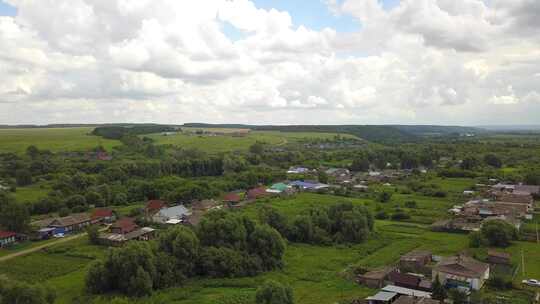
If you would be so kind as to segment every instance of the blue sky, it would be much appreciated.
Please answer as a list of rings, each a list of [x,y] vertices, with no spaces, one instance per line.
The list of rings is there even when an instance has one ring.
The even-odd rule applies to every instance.
[[[16,9],[13,7],[0,0],[0,16],[14,16],[16,13]]]

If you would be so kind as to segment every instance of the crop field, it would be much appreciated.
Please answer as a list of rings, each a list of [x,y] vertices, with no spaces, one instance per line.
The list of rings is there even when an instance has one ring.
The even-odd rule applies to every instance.
[[[23,153],[29,145],[35,145],[37,148],[49,150],[54,152],[73,151],[86,151],[101,145],[108,150],[115,146],[120,144],[118,141],[105,139],[96,136],[88,135],[94,128],[80,127],[76,128],[39,128],[17,129],[0,129],[0,153],[5,153],[9,152],[18,153]]]
[[[145,135],[157,141],[155,143],[166,145],[173,145],[184,148],[195,148],[208,153],[218,153],[234,151],[247,151],[251,145],[257,142],[262,142],[278,146],[301,141],[305,139],[331,139],[338,134],[328,133],[290,132],[256,131],[252,131],[246,137],[235,137],[227,135],[212,136],[208,135],[186,134],[181,133],[165,136],[161,134],[157,134]],[[350,135],[340,135],[344,137],[354,137]]]

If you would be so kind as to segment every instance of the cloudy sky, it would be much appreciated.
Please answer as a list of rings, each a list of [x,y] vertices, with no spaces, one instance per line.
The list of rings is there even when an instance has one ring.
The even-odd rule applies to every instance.
[[[196,122],[270,124],[453,124],[470,125],[493,124],[540,124],[540,0],[201,0],[0,0],[0,124],[139,122],[173,123]]]

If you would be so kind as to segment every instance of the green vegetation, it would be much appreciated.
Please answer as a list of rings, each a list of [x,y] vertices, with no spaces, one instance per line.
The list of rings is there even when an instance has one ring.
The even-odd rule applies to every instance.
[[[235,151],[248,151],[251,146],[259,141],[274,146],[283,146],[290,143],[296,143],[308,140],[318,139],[322,140],[334,138],[338,133],[325,133],[303,132],[296,133],[292,132],[280,132],[258,131],[251,131],[248,135],[241,137],[234,137],[230,135],[224,135],[214,136],[192,133],[191,134],[177,133],[171,135],[155,134],[145,136],[150,138],[160,145],[172,145],[187,149],[196,149],[210,154],[217,153],[221,153]],[[350,136],[344,135],[349,138],[354,138],[354,136]],[[216,129],[207,129],[211,131]]]
[[[496,291],[502,296],[527,298],[527,288],[518,289],[521,278],[540,278],[540,252],[537,244],[525,241],[534,229],[534,221],[525,222],[519,234],[494,224],[484,226],[477,239],[478,246],[470,248],[470,235],[430,231],[430,224],[449,217],[447,210],[470,199],[462,191],[472,190],[483,196],[483,184],[489,184],[493,178],[503,181],[539,183],[540,141],[533,137],[480,135],[476,138],[462,138],[438,128],[398,128],[328,127],[314,128],[256,128],[247,135],[232,129],[185,128],[182,133],[166,133],[160,126],[135,130],[100,129],[99,135],[120,139],[112,141],[89,135],[90,129],[78,128],[79,138],[69,143],[57,138],[55,144],[26,139],[26,146],[0,152],[0,194],[0,228],[29,232],[28,220],[80,212],[89,212],[96,207],[111,207],[121,216],[134,216],[140,225],[147,225],[142,208],[148,199],[158,199],[189,204],[197,200],[218,199],[227,193],[294,179],[315,180],[332,184],[330,189],[262,198],[230,211],[211,212],[194,228],[168,229],[160,226],[157,241],[134,243],[114,251],[94,244],[98,232],[94,228],[84,237],[0,263],[0,273],[23,284],[43,283],[57,291],[57,303],[107,303],[252,304],[274,296],[289,299],[289,285],[294,294],[294,302],[302,304],[346,302],[373,294],[374,290],[355,284],[355,275],[361,270],[371,270],[395,263],[402,254],[414,249],[426,249],[445,256],[465,251],[481,260],[485,259],[488,246],[502,246],[499,250],[513,254],[512,289]],[[337,166],[354,171],[355,182],[339,184],[339,177],[324,171]],[[86,157],[87,153],[56,153],[70,150],[104,152],[100,144],[115,158]],[[2,256],[49,242],[25,243],[0,251]],[[286,175],[290,166],[302,166],[319,171],[296,175]],[[490,281],[491,288],[510,287],[508,279]],[[368,130],[379,145],[357,139],[355,135],[365,139]],[[520,267],[522,250],[526,263],[525,271]],[[381,177],[371,176],[367,171],[382,171]],[[387,139],[411,140],[397,145]],[[27,129],[33,132],[47,134],[45,129]],[[361,182],[368,187],[360,190],[354,187]],[[52,133],[72,129],[50,129]]]
[[[16,153],[24,153],[29,145],[34,145],[40,149],[44,149],[56,152],[79,151],[88,151],[98,146],[102,146],[109,151],[115,146],[119,145],[119,141],[104,139],[98,136],[88,135],[92,132],[93,128],[81,127],[79,128],[44,128],[14,129],[0,129],[0,153],[5,153],[9,152]]]

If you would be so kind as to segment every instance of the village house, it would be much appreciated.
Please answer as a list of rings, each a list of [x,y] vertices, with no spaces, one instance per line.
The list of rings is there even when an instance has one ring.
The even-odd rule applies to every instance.
[[[460,254],[460,255],[444,258],[432,269],[432,280],[434,281],[438,277],[440,282],[444,285],[450,288],[464,287],[476,290],[481,289],[485,282],[485,281],[489,279],[490,271],[489,264],[483,263],[466,256]]]
[[[268,196],[269,194],[270,193],[266,192],[266,187],[259,187],[255,188],[248,190],[247,195],[246,195],[249,200],[254,200]]]
[[[152,240],[155,236],[155,229],[148,227],[139,228],[135,222],[133,218],[123,218],[116,221],[110,228],[109,233],[104,233],[99,236],[99,242],[104,245],[111,246],[121,246],[127,242],[132,240],[145,241]]]
[[[511,255],[510,253],[502,252],[491,249],[489,249],[487,255],[487,261],[491,264],[495,264],[510,265],[511,263]]]
[[[48,228],[54,228],[53,235],[61,234],[65,234],[74,232],[79,231],[83,229],[91,224],[91,219],[89,215],[85,213],[80,213],[74,214],[64,217],[56,218],[48,225]]]
[[[149,200],[144,208],[145,218],[148,221],[150,221],[153,215],[160,211],[162,209],[167,207],[167,203],[165,201],[161,200]]]
[[[238,204],[241,200],[241,198],[239,194],[235,193],[228,193],[223,197],[222,201],[227,204],[231,204],[233,205]]]
[[[96,209],[92,212],[91,219],[92,224],[101,223],[111,223],[115,221],[116,220],[116,216],[113,210],[112,209],[104,208],[98,208],[100,209]]]
[[[111,225],[110,229],[111,233],[118,234],[126,234],[131,232],[137,229],[138,227],[133,218],[125,217],[127,218],[121,218]]]
[[[156,223],[167,224],[178,224],[182,222],[187,216],[192,213],[183,205],[178,205],[173,207],[168,208],[164,208],[160,210],[152,216],[152,221]]]
[[[404,269],[413,270],[417,270],[421,269],[425,266],[432,261],[432,254],[430,251],[420,250],[414,250],[400,257],[399,264],[400,268]]]
[[[17,241],[17,233],[8,231],[0,231],[0,248],[2,248],[7,247],[16,243]]]

